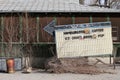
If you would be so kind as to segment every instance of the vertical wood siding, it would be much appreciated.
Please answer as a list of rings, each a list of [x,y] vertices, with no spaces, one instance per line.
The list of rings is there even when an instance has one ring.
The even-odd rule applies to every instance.
[[[75,23],[78,24],[85,23],[89,23],[90,21],[89,16],[85,17],[87,16],[83,17],[85,16],[81,17],[75,17]]]
[[[72,24],[72,17],[68,17],[62,16],[59,17],[58,15],[57,20],[57,25],[61,25]]]
[[[69,14],[62,15],[58,15],[50,14],[52,15],[40,14],[32,14],[32,13],[27,15],[28,16],[26,20],[26,16],[25,14],[3,14],[0,16],[3,17],[3,20],[2,19],[2,18],[0,19],[1,26],[0,33],[2,34],[3,31],[3,39],[1,34],[0,36],[0,40],[4,39],[3,40],[3,42],[7,42],[8,38],[9,38],[9,34],[7,30],[8,29],[10,29],[10,26],[14,26],[12,27],[15,31],[15,35],[14,33],[12,41],[15,42],[20,42],[20,41],[28,43],[27,42],[28,40],[26,39],[30,39],[30,41],[34,43],[47,42],[54,42],[54,38],[49,34],[42,29],[53,20],[55,19],[56,21],[56,25],[63,25],[76,23],[75,24],[89,23],[90,21],[95,22],[101,22],[108,21],[107,17],[109,16],[103,15],[92,15],[86,14],[76,15],[78,16]],[[116,36],[118,37],[118,41],[120,41],[120,18],[118,15],[117,17],[109,15],[111,16],[109,17],[111,22],[112,22],[113,31],[112,35],[116,37]],[[113,32],[116,30],[118,32]],[[2,20],[3,22],[3,24],[2,24]],[[2,30],[2,25],[3,27],[3,28]]]
[[[119,39],[115,41],[120,41],[120,17],[110,17],[110,21],[112,22],[112,28],[113,30],[112,35],[118,38]]]
[[[39,31],[40,29],[39,38],[40,42],[51,42],[53,40],[52,36],[43,30],[43,28],[47,25],[53,20],[54,20],[54,17],[50,17],[44,16],[46,17],[40,17],[39,21],[40,23],[40,27]]]
[[[36,43],[37,45],[34,45],[33,48],[34,55],[32,55],[36,57],[39,56],[44,57],[48,56],[52,56],[52,54],[50,50],[48,49],[52,46],[55,47],[55,45],[50,43],[53,42],[54,44],[54,40],[53,36],[52,36],[43,30],[43,28],[53,20],[55,19],[56,21],[56,25],[63,25],[76,23],[74,24],[80,24],[92,22],[101,22],[108,21],[108,16],[109,18],[109,19],[112,23],[112,35],[113,37],[117,37],[119,42],[120,42],[120,17],[119,15],[115,16],[111,15],[107,15],[101,14],[103,15],[95,14],[94,15],[88,14],[79,14],[75,15],[69,14],[50,14],[36,14],[32,13],[27,15],[28,16],[27,19],[25,13],[18,14],[20,13],[14,14],[10,13],[6,13],[4,14],[0,14],[0,44],[0,55],[4,55],[2,53],[4,50],[4,43],[2,42],[8,42],[9,34],[7,30],[7,28],[10,29],[11,25],[15,32],[13,36],[12,41],[13,42],[17,42],[17,44],[21,45],[19,44],[24,43],[22,42],[27,43],[27,42],[29,38],[32,43]],[[29,31],[26,33],[27,29]],[[38,45],[40,44],[42,44],[43,45]],[[11,20],[12,18],[12,22]],[[48,44],[49,42],[49,46]],[[16,47],[15,49],[17,49]],[[55,53],[55,50],[54,51]]]
[[[93,18],[93,22],[103,22],[107,21],[107,17],[95,17],[93,16],[92,20]]]

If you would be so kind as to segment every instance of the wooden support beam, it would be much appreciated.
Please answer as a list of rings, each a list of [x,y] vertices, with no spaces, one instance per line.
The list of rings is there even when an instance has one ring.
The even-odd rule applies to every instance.
[[[90,17],[90,23],[94,22],[93,21],[93,19],[91,15]]]
[[[110,65],[97,58],[96,59],[97,61],[92,65],[95,65],[100,62],[105,65]]]
[[[39,25],[40,27],[39,20],[40,20],[38,15],[36,18],[37,23],[36,26],[37,31],[36,29],[37,33],[37,44],[39,41],[39,35],[40,31],[39,28],[40,30]]]
[[[75,17],[73,15],[72,20],[72,24],[75,24]]]
[[[1,53],[2,51],[1,56],[5,56],[4,53],[4,42],[3,44],[4,40],[4,34],[3,36],[4,28],[4,18],[5,17],[1,16],[1,36],[2,38],[1,43],[2,41],[1,46]]]
[[[28,13],[26,11],[25,15],[26,25],[26,31],[27,43],[29,43],[29,24],[28,19],[29,21],[28,17]]]
[[[56,16],[54,17],[55,23],[56,24],[57,24],[57,20]]]
[[[23,21],[22,16],[21,14],[19,17],[19,19],[20,31],[20,43],[22,43],[22,34],[23,36],[22,31],[23,30],[22,27],[23,29],[22,23],[22,19]]]
[[[114,46],[113,49],[114,47],[113,56],[113,60],[114,70],[116,67],[115,62],[117,61],[115,60],[116,58],[118,47]]]
[[[110,17],[108,15],[107,17],[107,21],[110,21]]]

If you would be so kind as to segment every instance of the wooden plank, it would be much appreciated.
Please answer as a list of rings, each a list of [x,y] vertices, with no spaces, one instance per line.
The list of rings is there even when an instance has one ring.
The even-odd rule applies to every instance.
[[[23,36],[22,31],[22,26],[23,28],[22,23],[22,15],[19,16],[19,20],[20,30],[20,43],[22,43],[22,34]]]
[[[73,15],[72,19],[72,23],[75,24],[75,17]]]
[[[75,17],[75,23],[78,24],[89,23],[90,21],[88,16],[81,16],[79,17]]]
[[[26,21],[26,26],[25,24],[26,28],[26,31],[27,43],[29,43],[29,31],[28,18],[28,13],[26,11],[25,15]]]
[[[110,21],[110,17],[108,15],[107,17],[107,21]]]
[[[91,15],[90,17],[90,23],[94,22],[93,21],[93,19]]]
[[[106,15],[105,17],[99,16],[100,17],[96,16],[93,16],[93,22],[103,22],[107,21]]]
[[[39,24],[40,26],[39,21],[39,17],[38,16],[36,17],[37,23],[36,27],[37,25],[36,29],[37,27],[37,42],[39,42]]]
[[[1,16],[1,32],[2,30],[1,35],[2,38],[1,43],[2,41],[1,45],[2,43],[1,48],[1,56],[5,56],[4,53],[4,46],[3,42],[4,38],[3,34],[4,28],[4,18],[5,17]]]

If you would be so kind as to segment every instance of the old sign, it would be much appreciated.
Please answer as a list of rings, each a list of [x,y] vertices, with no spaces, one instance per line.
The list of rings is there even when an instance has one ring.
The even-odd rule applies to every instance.
[[[94,23],[78,24],[64,25],[56,26],[55,34],[56,42],[56,46],[57,54],[58,58],[71,57],[89,56],[105,55],[112,54],[113,47],[112,43],[111,28],[111,23],[109,22],[96,22],[98,23]]]
[[[54,30],[55,24],[55,20],[54,20],[52,21],[48,24],[48,25],[44,27],[44,30],[50,34],[51,35],[53,35],[53,33],[55,29]]]

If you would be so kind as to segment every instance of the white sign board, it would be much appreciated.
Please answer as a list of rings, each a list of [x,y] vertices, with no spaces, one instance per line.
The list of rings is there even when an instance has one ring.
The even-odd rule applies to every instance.
[[[56,26],[55,34],[56,42],[56,46],[57,54],[58,58],[71,57],[77,57],[86,56],[90,56],[105,55],[112,54],[113,46],[112,42],[111,27],[111,23],[109,22],[99,22],[95,23],[79,24],[64,25]]]

